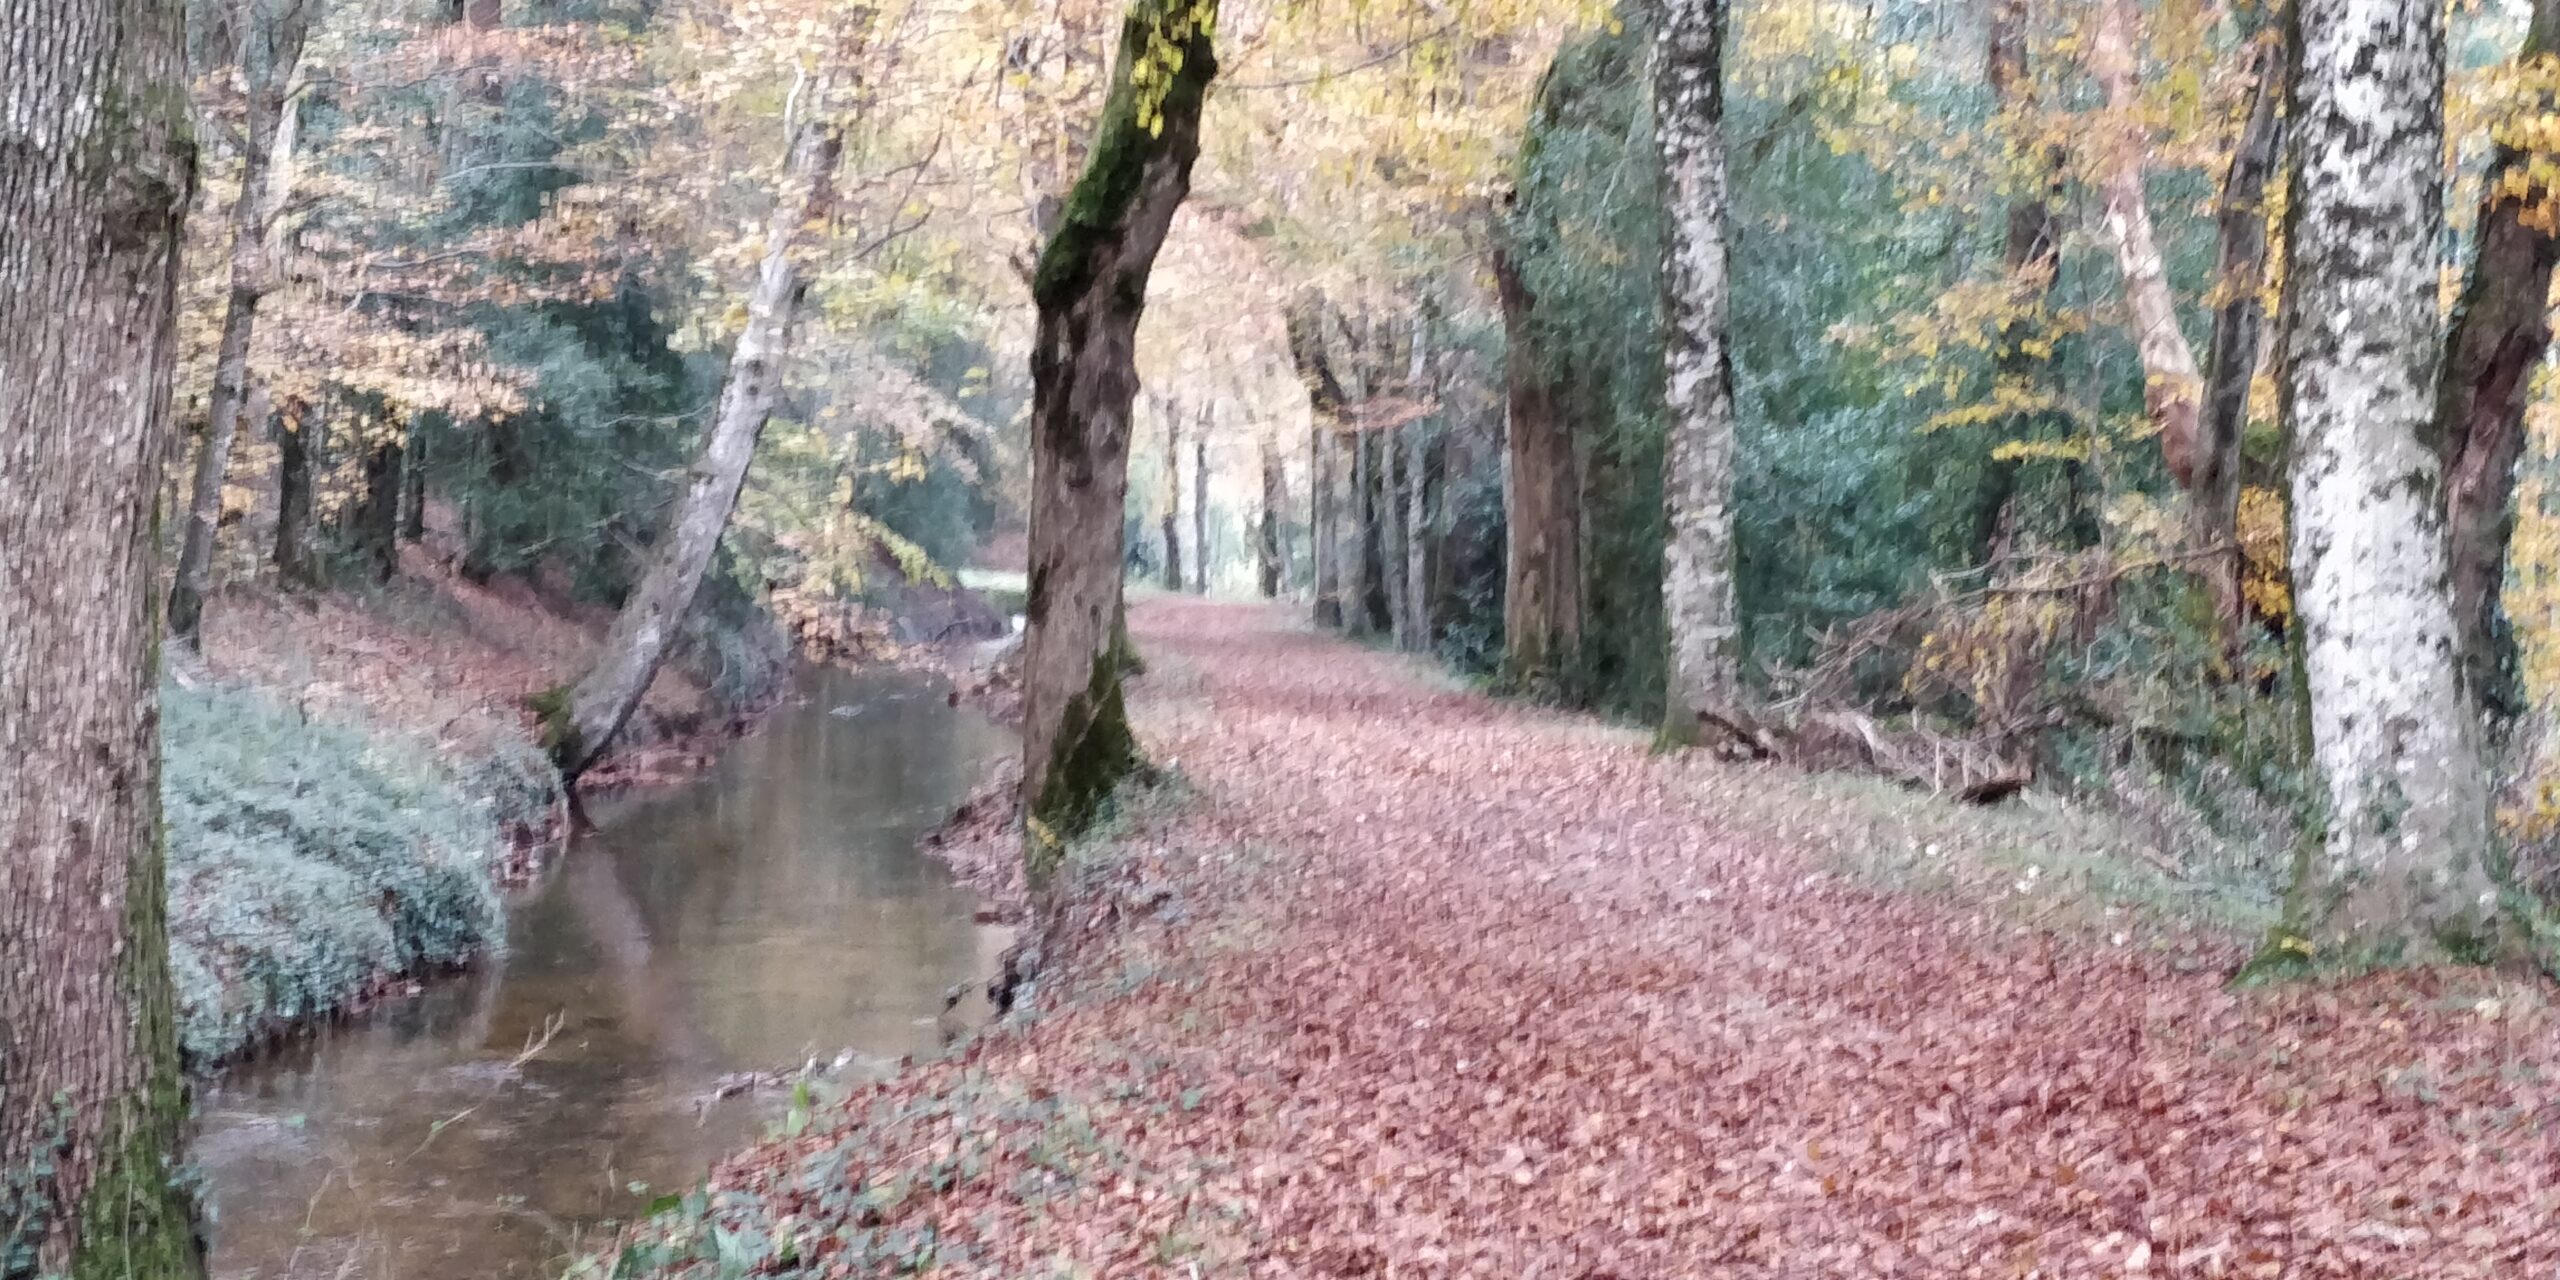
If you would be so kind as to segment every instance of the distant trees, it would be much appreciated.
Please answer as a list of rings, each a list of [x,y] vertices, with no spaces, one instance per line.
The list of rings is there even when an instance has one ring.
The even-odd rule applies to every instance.
[[[188,1278],[205,1274],[202,1240],[181,1162],[187,1114],[169,962],[158,784],[156,519],[168,422],[181,228],[194,187],[195,142],[180,58],[180,7],[151,0],[69,0],[13,9],[0,48],[0,689],[0,737],[11,757],[0,771],[0,1276]]]

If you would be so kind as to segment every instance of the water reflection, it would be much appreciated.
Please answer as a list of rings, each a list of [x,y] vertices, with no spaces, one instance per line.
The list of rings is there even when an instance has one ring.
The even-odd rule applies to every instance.
[[[934,1049],[943,992],[990,969],[1001,937],[971,924],[972,900],[913,847],[913,837],[958,802],[1004,734],[917,679],[891,673],[824,673],[812,678],[807,703],[784,711],[701,781],[598,807],[599,834],[578,843],[546,886],[513,913],[507,959],[236,1070],[208,1088],[198,1149],[215,1200],[215,1271],[220,1278],[353,1277],[412,1280],[544,1275],[596,1227],[699,1178],[713,1161],[755,1134],[777,1100],[753,1096],[703,1104],[719,1075],[854,1051],[882,1059]]]

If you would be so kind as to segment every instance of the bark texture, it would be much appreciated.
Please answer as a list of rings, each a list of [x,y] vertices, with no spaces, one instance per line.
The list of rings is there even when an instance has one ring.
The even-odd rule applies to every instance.
[[[2433,423],[2445,486],[2453,607],[2471,689],[2486,713],[2502,721],[2521,709],[2512,677],[2512,642],[2504,633],[2500,603],[2512,526],[2515,472],[2525,444],[2524,421],[2531,376],[2550,346],[2549,303],[2555,261],[2560,261],[2560,238],[2527,222],[2529,212],[2549,210],[2560,193],[2529,176],[2534,153],[2502,144],[2492,158],[2478,215],[2475,254],[2447,339]],[[2537,0],[2519,63],[2548,65],[2560,47],[2560,0]]]
[[[1727,229],[1729,197],[1722,123],[1722,51],[1726,18],[1724,0],[1667,0],[1657,25],[1653,91],[1667,202],[1663,284],[1667,429],[1664,486],[1666,528],[1662,588],[1669,644],[1662,741],[1679,746],[1712,739],[1719,745],[1756,740],[1742,682],[1732,503],[1735,459],[1735,419],[1727,335],[1730,283]]]
[[[1109,93],[1088,159],[1037,266],[1033,292],[1038,314],[1032,361],[1033,482],[1023,688],[1023,800],[1030,827],[1028,879],[1043,889],[1056,868],[1060,842],[1087,827],[1114,786],[1138,764],[1123,704],[1114,623],[1121,616],[1124,519],[1132,407],[1139,388],[1133,348],[1154,261],[1188,188],[1198,151],[1201,109],[1214,71],[1215,0],[1133,0],[1122,25]]]
[[[176,5],[150,0],[61,0],[13,7],[0,32],[0,541],[0,951],[0,1276],[202,1277],[203,1247],[180,1166],[187,1114],[168,959],[157,762],[157,502],[166,447],[180,231],[194,182],[194,156]]]
[[[565,774],[573,778],[607,746],[643,698],[725,532],[758,440],[780,392],[795,313],[806,284],[796,256],[808,229],[824,220],[833,201],[833,180],[842,143],[841,126],[821,110],[795,130],[786,186],[767,227],[765,255],[749,297],[747,321],[732,354],[713,421],[639,582],[619,610],[594,666],[572,688],[544,699],[545,739]]]
[[[249,354],[259,302],[271,286],[269,228],[284,191],[279,184],[271,188],[291,78],[298,64],[318,0],[275,0],[270,4],[249,3],[240,61],[247,85],[240,190],[233,204],[228,289],[205,431],[192,477],[189,503],[168,603],[170,633],[190,648],[197,646],[204,598],[211,588],[211,566],[230,458],[249,384]]]
[[[2439,342],[2433,245],[2440,224],[2444,12],[2432,0],[2300,0],[2293,26],[2292,187],[2284,309],[2285,411],[2292,441],[2292,560],[2314,758],[2327,802],[2324,854],[2305,860],[2297,902],[2319,947],[2388,958],[2468,957],[2496,937],[2499,917],[2488,869],[2488,800],[2475,716],[2464,687],[2451,599],[2439,456],[2427,446]]]
[[[1505,246],[1496,246],[1493,261],[1506,338],[1505,377],[1507,408],[1504,467],[1506,520],[1503,683],[1517,689],[1535,688],[1554,680],[1579,650],[1583,592],[1579,537],[1580,484],[1570,427],[1560,410],[1561,397],[1537,344],[1533,298]]]
[[[1208,592],[1208,558],[1207,523],[1209,471],[1207,438],[1212,419],[1210,407],[1203,405],[1193,435],[1193,483],[1191,509],[1192,520],[1193,590],[1201,595]]]
[[[2197,473],[2203,378],[2181,324],[2148,207],[2144,181],[2151,140],[2144,120],[2139,74],[2138,12],[2134,0],[2099,0],[2090,62],[2107,100],[2109,122],[2102,163],[2105,223],[2117,257],[2124,297],[2145,380],[2145,408],[2158,434],[2163,460],[2181,488],[2192,488]]]
[[[1320,627],[1340,628],[1345,624],[1340,532],[1343,423],[1348,400],[1326,349],[1323,336],[1328,309],[1319,294],[1301,293],[1286,314],[1286,332],[1294,367],[1308,390],[1312,424],[1310,440],[1310,536],[1313,578],[1313,621]]]
[[[2198,547],[2230,547],[2229,552],[2207,561],[2205,570],[2226,634],[2235,634],[2242,612],[2238,515],[2242,476],[2242,450],[2251,386],[2259,361],[2269,243],[2266,196],[2282,144],[2286,54],[2278,32],[2257,36],[2250,107],[2217,200],[2218,241],[2215,308],[2207,361],[2206,386],[2189,508],[2191,542]]]
[[[1259,443],[1259,458],[1261,506],[1256,532],[1257,583],[1260,594],[1266,599],[1278,597],[1284,574],[1279,513],[1286,499],[1285,482],[1279,448],[1266,432]]]
[[[1162,568],[1162,585],[1167,591],[1180,592],[1184,585],[1182,537],[1180,529],[1182,508],[1180,409],[1169,404],[1164,407],[1165,434],[1164,473],[1166,493],[1161,524],[1161,534],[1165,559]]]

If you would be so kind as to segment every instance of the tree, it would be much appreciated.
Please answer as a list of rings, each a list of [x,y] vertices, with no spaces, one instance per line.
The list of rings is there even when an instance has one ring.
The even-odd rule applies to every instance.
[[[2444,478],[2454,615],[2472,693],[2489,714],[2503,718],[2516,709],[2500,603],[2513,517],[2514,476],[2525,442],[2524,420],[2531,378],[2550,346],[2549,303],[2555,261],[2560,261],[2560,227],[2547,177],[2548,161],[2511,125],[2492,156],[2480,205],[2473,263],[2449,330],[2435,404],[2433,435]],[[2516,64],[2535,100],[2519,115],[2527,128],[2544,126],[2552,117],[2560,50],[2560,0],[2538,0]]]
[[[1057,842],[1081,831],[1138,761],[1121,694],[1122,655],[1114,633],[1122,612],[1124,514],[1132,408],[1138,389],[1134,347],[1152,266],[1188,189],[1199,149],[1201,111],[1216,65],[1212,47],[1217,0],[1133,0],[1121,28],[1110,88],[1086,164],[1040,257],[1032,285],[1038,319],[1032,356],[1032,484],[1023,676],[1023,808],[1031,834],[1027,871],[1034,887],[1045,886],[1056,865]]]
[[[1209,473],[1208,436],[1214,423],[1213,402],[1204,401],[1200,408],[1193,438],[1193,494],[1191,508],[1193,532],[1193,591],[1206,595],[1208,588],[1207,518]]]
[[[206,1271],[192,1196],[179,1177],[186,1112],[168,955],[158,784],[155,509],[166,442],[181,228],[194,183],[194,144],[180,50],[180,7],[151,0],[69,0],[13,10],[0,49],[0,368],[0,631],[0,735],[12,757],[0,774],[0,1216],[0,1275],[199,1277]]]
[[[1581,493],[1570,425],[1560,408],[1561,395],[1539,344],[1534,297],[1523,279],[1508,235],[1494,247],[1492,262],[1503,319],[1507,407],[1505,437],[1507,467],[1503,682],[1517,689],[1550,683],[1573,659],[1581,638],[1583,599],[1579,534]]]
[[[2143,121],[2139,76],[2138,14],[2135,0],[2098,0],[2090,63],[2105,95],[2110,121],[2100,160],[2106,227],[2115,248],[2130,325],[2145,378],[2145,407],[2158,434],[2167,468],[2180,485],[2190,485],[2196,472],[2202,379],[2181,323],[2149,209],[2144,180],[2152,143]]]
[[[1662,585],[1669,649],[1663,741],[1681,745],[1697,743],[1703,735],[1748,742],[1756,737],[1744,710],[1732,502],[1735,466],[1735,414],[1727,339],[1730,279],[1727,242],[1728,192],[1723,135],[1722,51],[1726,16],[1723,0],[1669,0],[1657,21],[1653,87],[1657,135],[1665,173],[1664,396],[1668,417],[1664,488],[1666,529]]]
[[[1258,444],[1261,505],[1255,532],[1255,549],[1258,589],[1263,598],[1276,598],[1280,589],[1283,573],[1279,510],[1285,501],[1285,478],[1278,444],[1267,430],[1259,434]]]
[[[271,197],[270,183],[291,82],[318,6],[318,0],[255,0],[245,5],[239,62],[247,86],[241,184],[233,206],[228,289],[204,438],[200,447],[168,607],[171,634],[191,648],[198,644],[203,600],[210,588],[211,562],[231,453],[248,388],[250,346],[258,308],[273,279],[265,243],[278,201]]]
[[[1994,403],[2015,406],[2003,416],[2002,435],[1984,462],[1974,510],[1972,548],[1980,562],[1997,565],[2014,550],[2022,458],[2015,452],[2026,439],[2047,395],[2037,385],[2045,359],[2037,346],[2049,344],[2044,321],[2060,266],[2061,238],[2054,210],[2060,199],[2063,167],[2057,154],[2033,140],[2030,119],[2037,105],[2027,60],[2029,10],[2025,0],[1992,0],[1986,54],[1986,79],[2007,131],[2024,155],[2009,182],[2024,187],[2013,194],[2005,211],[2003,265],[2010,299],[1999,323],[1994,360]]]
[[[2277,162],[2283,127],[2280,111],[2287,81],[2284,43],[2275,31],[2254,32],[2249,57],[2249,106],[2217,199],[2216,305],[2208,350],[2203,408],[2190,491],[2190,541],[2199,548],[2230,548],[2207,562],[2211,589],[2226,632],[2235,631],[2241,612],[2239,526],[2243,442],[2250,391],[2259,360],[2269,242],[2266,191]]]
[[[810,230],[825,220],[834,201],[833,178],[842,148],[842,126],[828,112],[827,91],[819,88],[811,115],[792,129],[787,184],[769,220],[762,262],[712,422],[640,581],[627,597],[592,668],[573,687],[544,696],[545,740],[564,772],[573,778],[607,746],[645,695],[728,525],[759,438],[780,394],[795,315],[807,286],[798,258]]]
[[[1311,415],[1310,450],[1310,536],[1313,577],[1313,621],[1320,627],[1340,628],[1349,616],[1343,604],[1341,479],[1348,398],[1327,352],[1323,334],[1331,310],[1322,295],[1307,289],[1292,300],[1286,315],[1287,340],[1294,366],[1307,391]]]
[[[1180,527],[1182,505],[1180,405],[1165,401],[1160,407],[1165,426],[1164,474],[1166,489],[1161,525],[1165,562],[1161,569],[1164,589],[1174,592],[1182,591],[1185,582]]]
[[[2440,458],[2426,443],[2439,341],[2433,248],[2440,222],[2444,13],[2432,0],[2300,0],[2293,29],[2292,196],[2283,315],[2284,413],[2293,444],[2291,556],[2313,761],[2326,797],[2325,850],[2302,863],[2296,898],[2306,926],[2322,946],[2414,958],[2474,956],[2497,936],[2499,915],[2488,867],[2488,802],[2475,716],[2465,692],[2450,593]]]

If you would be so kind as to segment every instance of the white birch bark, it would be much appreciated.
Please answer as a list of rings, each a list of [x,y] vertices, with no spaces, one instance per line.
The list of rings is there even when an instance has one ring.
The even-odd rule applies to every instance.
[[[628,595],[592,668],[568,691],[545,735],[563,770],[573,776],[601,753],[643,698],[727,526],[763,428],[779,395],[796,308],[805,284],[794,252],[832,202],[832,180],[842,143],[840,126],[821,116],[795,129],[787,184],[766,230],[766,252],[749,298],[747,323],[734,349],[713,421],[639,584]]]
[[[2494,890],[2482,860],[2488,846],[2487,791],[2474,714],[2462,684],[2437,457],[2421,440],[2431,409],[2439,331],[2435,242],[2440,227],[2444,15],[2434,0],[2300,0],[2295,65],[2293,199],[2283,317],[2285,414],[2294,441],[2292,560],[2315,759],[2328,802],[2325,856],[2311,861],[2302,897],[2317,942],[2355,954],[2422,959],[2460,952],[2494,931]]]
[[[1656,126],[1664,167],[1668,241],[1665,258],[1666,533],[1662,589],[1669,638],[1664,739],[1673,743],[1695,743],[1702,733],[1749,739],[1740,675],[1732,506],[1735,425],[1727,341],[1729,273],[1727,234],[1728,187],[1722,130],[1721,57],[1725,17],[1723,0],[1668,0],[1659,19],[1653,73]]]

